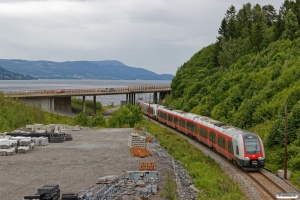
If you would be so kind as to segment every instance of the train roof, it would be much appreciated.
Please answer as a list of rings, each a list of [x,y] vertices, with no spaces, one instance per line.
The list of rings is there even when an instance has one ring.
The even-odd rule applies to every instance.
[[[191,113],[187,113],[183,111],[179,110],[170,110],[163,106],[159,106],[158,108],[162,110],[168,111],[168,112],[173,114],[179,116],[189,119],[204,125],[208,127],[212,128],[220,132],[233,138],[237,138],[239,135],[243,135],[247,134],[247,135],[251,134],[255,134],[245,130],[235,127],[219,121],[213,119],[206,116],[203,116]]]
[[[194,121],[216,130],[220,132],[233,138],[237,138],[240,135],[244,135],[242,136],[249,135],[257,135],[253,133],[239,128],[213,119],[206,116],[203,116],[191,113],[188,113],[181,110],[175,110],[162,105],[150,103],[151,104],[151,105],[156,107],[161,110],[168,111],[166,112],[171,113],[174,115],[180,116]],[[149,103],[149,102],[146,101],[141,99],[139,100],[145,103]]]

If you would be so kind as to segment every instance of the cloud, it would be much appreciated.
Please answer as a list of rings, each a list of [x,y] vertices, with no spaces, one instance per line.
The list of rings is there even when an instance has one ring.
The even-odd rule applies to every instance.
[[[166,0],[85,0],[6,0],[0,0],[0,25],[1,29],[0,38],[0,55],[4,58],[13,58],[33,60],[50,60],[55,61],[78,60],[118,60],[130,66],[145,68],[158,73],[170,73],[175,74],[178,67],[188,60],[191,56],[205,46],[215,42],[218,28],[226,10],[233,4],[237,10],[249,1],[243,0]],[[258,1],[250,1],[253,5],[257,3],[261,5],[272,4],[277,10],[282,3],[278,0],[262,0]]]

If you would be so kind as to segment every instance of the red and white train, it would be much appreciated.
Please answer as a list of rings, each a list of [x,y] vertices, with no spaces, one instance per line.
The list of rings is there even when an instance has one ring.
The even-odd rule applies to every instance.
[[[257,135],[251,132],[234,127],[212,119],[208,117],[202,116],[196,114],[188,113],[178,110],[174,110],[161,105],[147,102],[142,99],[138,99],[137,104],[141,107],[144,114],[152,118],[178,130],[193,137],[212,148],[246,170],[258,170],[264,167],[265,163],[265,154],[263,144],[261,138]]]

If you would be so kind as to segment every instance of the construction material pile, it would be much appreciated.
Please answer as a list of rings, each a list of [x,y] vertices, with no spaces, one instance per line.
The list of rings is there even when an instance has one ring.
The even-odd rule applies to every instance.
[[[26,125],[26,128],[17,129],[10,133],[6,133],[6,135],[26,137],[47,137],[49,142],[52,143],[61,143],[65,141],[69,141],[73,139],[71,134],[68,134],[68,130],[65,125],[55,124],[46,125],[40,124],[36,124],[32,125]]]
[[[30,195],[24,196],[23,200],[59,200],[61,197],[61,200],[100,200],[127,199],[142,199],[146,200],[152,195],[157,194],[158,188],[157,184],[160,180],[160,173],[156,171],[126,171],[127,177],[120,180],[117,175],[111,175],[98,178],[98,180],[96,183],[76,192],[70,193],[64,193],[60,196],[61,192],[58,185],[45,185],[38,189],[38,193],[34,195]]]
[[[152,156],[152,154],[147,150],[146,145],[146,137],[142,136],[138,133],[131,133],[129,137],[128,144],[128,145],[130,148],[130,149],[132,156],[137,157],[143,158],[148,156]]]
[[[44,185],[43,187],[39,188],[37,194],[33,195],[24,196],[23,200],[59,200],[60,198],[60,192],[59,185]]]
[[[34,138],[28,137],[23,137],[19,136],[17,137],[13,137],[9,135],[3,135],[5,136],[0,136],[0,155],[3,156],[9,156],[13,155],[17,153],[27,153],[33,150],[35,146],[44,146],[48,144],[48,138],[42,137],[36,138],[35,136]]]

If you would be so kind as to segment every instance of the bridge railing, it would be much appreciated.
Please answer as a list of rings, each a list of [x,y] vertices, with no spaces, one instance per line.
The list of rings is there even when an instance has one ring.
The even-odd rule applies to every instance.
[[[80,95],[87,94],[98,94],[105,93],[105,94],[109,93],[113,94],[116,93],[120,93],[125,92],[123,93],[134,92],[145,92],[150,91],[148,92],[154,91],[167,90],[171,90],[171,89],[170,85],[163,86],[149,85],[139,85],[135,86],[122,87],[112,88],[104,88],[84,89],[67,89],[49,90],[45,90],[25,91],[7,91],[3,92],[5,96],[18,97],[27,96],[25,97],[32,96],[47,96],[56,95],[54,96],[61,95],[72,95],[76,94]]]

